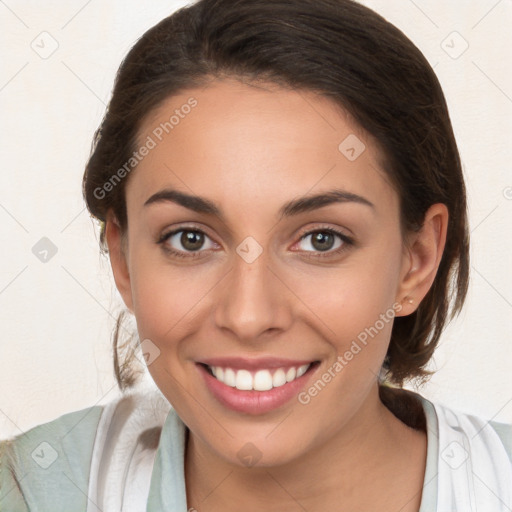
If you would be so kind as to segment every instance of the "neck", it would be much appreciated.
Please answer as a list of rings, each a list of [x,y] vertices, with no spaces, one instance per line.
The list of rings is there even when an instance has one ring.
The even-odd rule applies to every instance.
[[[268,467],[239,467],[221,458],[190,433],[187,444],[185,470],[188,504],[202,512],[221,510],[225,512],[244,510],[274,510],[282,512],[301,510],[339,509],[341,503],[345,510],[357,511],[370,510],[411,512],[419,510],[426,455],[426,436],[424,432],[411,428],[397,418],[379,399],[379,390],[376,385],[353,418],[335,435],[324,439],[316,448],[285,465]]]

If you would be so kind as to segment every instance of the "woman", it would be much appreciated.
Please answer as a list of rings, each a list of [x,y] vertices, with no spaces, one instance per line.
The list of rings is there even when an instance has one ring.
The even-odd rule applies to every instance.
[[[117,287],[137,323],[139,349],[118,355],[122,317],[115,333],[115,371],[124,396],[110,404],[73,412],[3,443],[0,504],[7,510],[305,510],[398,511],[509,510],[512,505],[512,427],[450,410],[400,388],[405,380],[422,377],[447,321],[460,311],[466,295],[469,263],[465,189],[458,152],[441,87],[424,57],[402,33],[371,10],[349,0],[250,1],[202,0],[169,16],[142,36],[121,65],[107,112],[98,131],[84,177],[84,196],[90,213],[101,222],[101,245],[109,255]],[[136,387],[136,354],[144,360],[158,391],[139,391]]]

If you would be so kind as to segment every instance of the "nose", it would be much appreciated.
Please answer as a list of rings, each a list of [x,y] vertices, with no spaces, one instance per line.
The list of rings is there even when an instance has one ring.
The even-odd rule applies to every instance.
[[[283,281],[269,265],[266,257],[262,254],[253,262],[249,263],[239,256],[235,257],[234,266],[227,276],[222,288],[215,311],[215,323],[219,329],[230,331],[237,339],[248,343],[261,341],[262,336],[288,329],[291,323],[292,319],[289,297],[290,293]]]

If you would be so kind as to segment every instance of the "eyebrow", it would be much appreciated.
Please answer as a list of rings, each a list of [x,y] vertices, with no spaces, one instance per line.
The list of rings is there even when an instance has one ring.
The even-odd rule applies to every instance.
[[[354,203],[364,205],[374,209],[375,207],[369,200],[359,195],[339,189],[334,189],[316,195],[304,196],[292,200],[281,207],[278,213],[280,219],[315,210],[328,205],[336,203]],[[173,189],[166,188],[154,194],[145,201],[144,207],[157,203],[172,202],[199,213],[218,216],[222,221],[224,218],[221,209],[218,205],[210,200],[200,196],[192,195]]]

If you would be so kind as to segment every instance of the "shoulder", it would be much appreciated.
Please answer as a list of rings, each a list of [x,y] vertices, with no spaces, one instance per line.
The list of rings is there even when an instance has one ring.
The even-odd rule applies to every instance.
[[[24,433],[11,438],[0,441],[0,509],[22,511],[31,509],[31,507],[47,505],[53,508],[61,495],[64,502],[81,504],[85,498],[81,491],[87,483],[91,452],[95,437],[97,425],[103,410],[103,406],[93,406],[65,414],[51,421],[35,426]]]
[[[138,442],[143,448],[154,447],[158,442],[158,431],[147,428],[162,425],[170,406],[161,394],[152,389],[135,389],[122,394],[104,405],[98,405],[65,414],[55,419],[32,428],[23,434],[0,441],[0,510],[26,511],[34,507],[46,509],[45,505],[54,511],[65,510],[72,504],[74,509],[86,510],[91,474],[94,480],[107,461],[111,470],[117,461],[120,469],[127,455]],[[105,452],[110,452],[109,460],[105,461]]]
[[[485,419],[474,414],[466,413],[439,403],[429,402],[432,406],[430,410],[434,409],[439,429],[440,436],[444,436],[448,439],[452,439],[455,433],[459,433],[459,437],[463,437],[472,448],[479,449],[497,450],[499,453],[506,454],[506,458],[511,465],[512,463],[512,424],[508,424]]]
[[[34,427],[22,434],[0,441],[0,507],[9,510],[28,510],[33,506],[47,504],[52,508],[58,496],[64,496],[68,503],[82,502],[85,496],[79,492],[87,482],[89,463],[97,425],[103,410],[103,406],[94,406],[65,414],[51,421]]]
[[[130,451],[134,443],[142,442],[143,446],[153,445],[159,441],[148,434],[147,427],[160,425],[168,412],[169,405],[163,396],[152,389],[138,389],[127,392],[103,405],[97,405],[68,413],[48,422],[38,425],[19,435],[0,441],[0,510],[26,511],[33,507],[63,511],[72,504],[74,509],[85,510],[91,473],[96,476],[97,471],[91,471],[92,466],[104,465],[103,451],[114,452],[121,460],[123,452]]]
[[[387,387],[381,387],[379,391],[382,400],[391,411],[405,423],[411,427],[426,431],[429,430],[436,439],[440,436],[451,435],[454,431],[469,437],[474,441],[470,444],[474,446],[477,438],[481,445],[486,444],[494,449],[498,448],[506,453],[509,460],[512,461],[512,424],[498,422],[486,419],[470,413],[463,412],[438,402],[433,402],[420,394],[410,390]]]
[[[86,510],[88,496],[97,492],[96,488],[111,483],[96,481],[108,465],[109,475],[123,474],[127,458],[134,456],[134,447],[139,446],[146,452],[154,451],[158,443],[160,430],[170,406],[166,399],[155,389],[138,388],[127,392],[103,405],[98,405],[65,414],[51,421],[37,426],[20,435],[0,441],[0,510],[27,511],[33,508],[56,511],[68,511],[70,506],[77,510]]]
[[[443,505],[442,510],[492,510],[498,512],[512,509],[512,425],[496,422],[437,403],[431,402],[422,397],[429,430],[429,442],[433,448],[430,461],[431,469],[435,469],[437,485],[437,502],[439,506]]]

